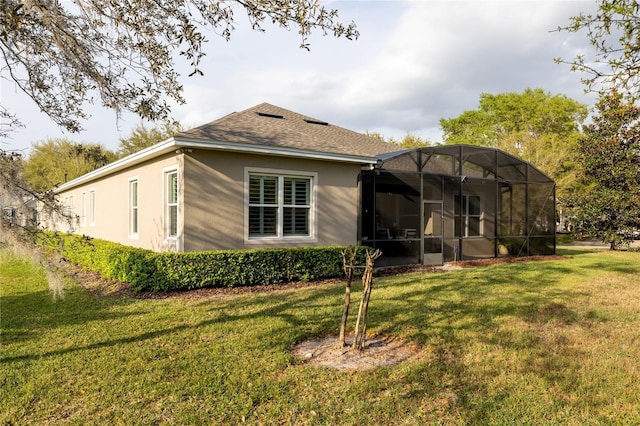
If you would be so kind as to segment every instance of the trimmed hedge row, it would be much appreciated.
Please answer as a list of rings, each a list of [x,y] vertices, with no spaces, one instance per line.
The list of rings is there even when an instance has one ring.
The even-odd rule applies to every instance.
[[[296,281],[306,281],[343,276],[342,251],[346,248],[337,246],[327,247],[289,248],[192,252],[181,253],[171,252],[158,253],[148,250],[123,245],[107,241],[77,236],[64,236],[62,254],[71,262],[98,273],[104,277],[128,283],[137,291],[162,291],[185,290],[207,287],[230,287],[275,284]],[[364,258],[364,250],[361,250],[360,257]]]

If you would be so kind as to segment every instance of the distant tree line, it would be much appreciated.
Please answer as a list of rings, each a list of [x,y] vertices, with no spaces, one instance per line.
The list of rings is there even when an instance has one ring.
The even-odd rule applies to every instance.
[[[44,192],[52,189],[66,182],[126,156],[133,154],[168,138],[179,132],[181,128],[179,124],[165,124],[161,126],[149,128],[142,124],[138,124],[132,131],[130,136],[120,139],[119,148],[115,151],[110,151],[100,144],[75,142],[69,139],[58,138],[34,143],[29,156],[23,162],[24,176],[30,187],[39,192]]]

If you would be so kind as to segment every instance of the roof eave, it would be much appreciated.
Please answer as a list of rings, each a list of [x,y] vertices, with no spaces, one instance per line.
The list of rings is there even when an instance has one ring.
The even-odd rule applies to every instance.
[[[173,137],[140,151],[106,165],[65,183],[54,189],[54,193],[59,193],[68,190],[96,179],[119,171],[138,164],[150,159],[170,152],[176,148],[176,142]]]
[[[223,150],[229,152],[237,152],[268,155],[283,156],[294,158],[299,158],[343,162],[361,164],[375,164],[377,161],[377,157],[348,154],[344,154],[323,152],[293,148],[272,146],[265,146],[250,144],[199,139],[193,138],[176,137],[176,146],[182,148],[191,148],[213,150]]]
[[[294,158],[332,161],[359,164],[376,164],[378,158],[367,156],[329,153],[282,147],[263,146],[228,142],[187,138],[176,136],[135,153],[65,183],[54,189],[54,193],[59,193],[87,183],[97,179],[136,165],[148,160],[181,148],[192,149],[220,150],[243,153],[280,156]]]

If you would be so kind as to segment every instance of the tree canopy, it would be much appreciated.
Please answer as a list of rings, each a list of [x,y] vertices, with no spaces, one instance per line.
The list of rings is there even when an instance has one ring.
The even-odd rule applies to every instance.
[[[8,243],[21,250],[26,248],[35,241],[35,236],[40,234],[42,229],[39,220],[40,216],[50,217],[54,216],[71,225],[74,220],[74,216],[70,215],[51,190],[40,192],[33,190],[25,178],[24,171],[25,161],[20,153],[0,150],[0,239],[2,243]],[[40,250],[30,252],[45,266],[52,266]],[[47,274],[49,280],[56,277]]]
[[[556,62],[570,64],[572,70],[587,74],[582,80],[588,91],[598,92],[602,95],[613,89],[633,99],[637,99],[640,93],[640,4],[635,0],[597,0],[598,10],[595,14],[580,14],[570,18],[570,23],[563,27],[559,27],[557,31],[563,31],[575,33],[585,32],[589,42],[595,50],[595,56],[591,57],[581,53],[571,60],[556,58]]]
[[[478,109],[463,112],[459,117],[439,120],[444,133],[444,144],[468,144],[498,148],[533,164],[556,181],[558,185],[560,196],[564,195],[563,190],[571,184],[573,165],[571,161],[580,132],[580,127],[586,118],[588,111],[587,106],[563,95],[554,95],[539,89],[526,89],[523,93],[481,94]]]
[[[612,250],[631,241],[633,229],[640,230],[640,107],[624,102],[621,95],[615,92],[602,97],[596,106],[596,115],[592,116],[593,123],[584,126],[584,133],[579,142],[579,148],[576,152],[576,159],[579,165],[579,182],[569,198],[569,207],[572,207],[574,230],[609,243]]]
[[[115,159],[115,154],[105,149],[99,144],[81,144],[65,139],[50,139],[44,142],[34,144],[30,156],[24,163],[24,177],[26,181],[33,190],[39,192],[48,191],[68,180],[73,179],[107,164]]]
[[[405,148],[409,149],[425,147],[431,146],[429,140],[420,137],[409,133],[404,136],[401,140],[397,140],[392,137],[387,139],[385,136],[378,132],[365,132],[366,135],[380,140],[386,142]]]
[[[264,32],[266,22],[288,29],[296,28],[301,38],[301,47],[309,49],[308,39],[313,30],[353,40],[359,35],[354,23],[346,25],[338,21],[338,10],[325,8],[319,0],[267,0],[253,1],[231,0],[175,0],[171,1],[133,0],[122,2],[106,0],[76,0],[69,2],[46,0],[3,0],[0,4],[0,50],[6,75],[60,126],[71,132],[81,131],[81,122],[85,117],[84,104],[98,102],[119,114],[123,111],[130,111],[149,121],[170,119],[171,102],[184,103],[182,88],[174,62],[178,54],[190,65],[190,75],[201,75],[200,62],[205,53],[206,35],[213,33],[230,40],[239,12],[247,16],[252,29]],[[19,118],[3,105],[0,109],[0,116],[12,126],[20,125]],[[5,133],[10,130],[3,127],[0,131]]]
[[[392,138],[389,141],[389,143],[392,143],[404,148],[411,149],[417,148],[426,147],[430,146],[430,142],[427,140],[412,134],[408,134],[403,137],[403,139],[398,141]]]
[[[117,153],[118,157],[124,157],[128,155],[133,154],[156,143],[168,138],[172,136],[181,130],[181,126],[176,123],[166,123],[160,127],[147,128],[142,122],[133,129],[130,136],[126,138],[121,138]]]

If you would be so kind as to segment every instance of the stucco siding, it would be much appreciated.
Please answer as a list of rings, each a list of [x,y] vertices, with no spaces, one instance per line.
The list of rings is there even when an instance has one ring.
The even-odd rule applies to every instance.
[[[296,246],[350,245],[356,243],[358,222],[358,184],[359,164],[207,150],[185,149],[178,153],[174,152],[57,193],[61,201],[71,203],[70,208],[77,217],[71,230],[65,222],[57,221],[56,230],[75,233],[157,251],[191,251]],[[311,176],[313,207],[311,211],[313,236],[306,238],[280,239],[248,238],[246,189],[248,172],[257,170],[272,173]],[[178,175],[177,237],[167,238],[167,203],[166,174],[175,170]],[[130,231],[130,186],[132,179],[138,183],[138,233],[133,236]],[[95,210],[90,206],[94,196]]]
[[[358,188],[357,181],[360,168],[359,164],[352,164],[262,155],[255,155],[214,151],[195,150],[185,155],[184,176],[184,197],[187,201],[184,206],[184,251],[254,248],[288,246],[315,246],[355,244],[357,236],[358,204]],[[285,172],[297,172],[314,174],[314,211],[315,232],[313,240],[302,241],[264,240],[248,240],[246,232],[246,200],[245,189],[247,170],[267,170],[274,173]]]
[[[164,171],[170,169],[181,170],[181,154],[170,153],[139,165],[109,175],[59,193],[58,197],[63,203],[71,197],[73,202],[72,209],[77,218],[71,231],[76,234],[82,234],[119,243],[158,251],[179,250],[181,238],[169,242],[165,237],[165,206]],[[130,198],[129,189],[131,180],[138,180],[138,235],[130,234]],[[69,231],[67,224],[58,221],[56,228],[61,231]],[[92,214],[92,197],[95,209]],[[178,182],[183,181],[179,177]]]

